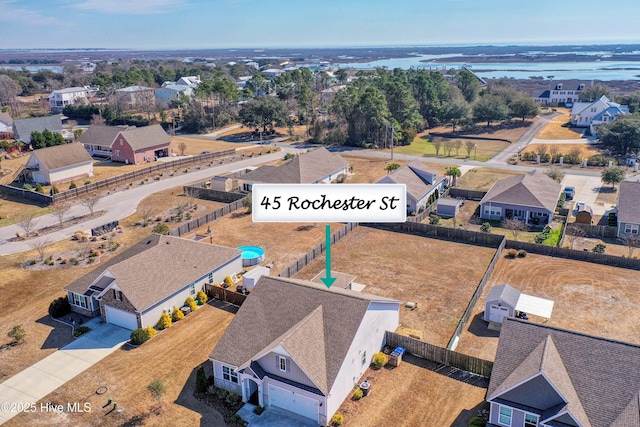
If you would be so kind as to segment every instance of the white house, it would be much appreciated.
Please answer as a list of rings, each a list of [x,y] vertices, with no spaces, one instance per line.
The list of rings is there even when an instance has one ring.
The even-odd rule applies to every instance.
[[[301,280],[263,276],[244,303],[210,355],[214,371],[215,385],[242,395],[242,401],[269,408],[278,407],[308,418],[323,426],[327,425],[341,404],[352,392],[371,362],[373,355],[385,345],[385,331],[398,328],[400,301],[335,287],[327,288],[322,284]]]
[[[142,328],[155,325],[163,312],[171,313],[174,307],[182,307],[187,297],[196,297],[197,292],[204,289],[205,284],[221,283],[226,276],[231,276],[242,271],[241,252],[235,249],[169,236],[153,234],[109,261],[102,267],[91,272],[66,287],[72,311],[89,316],[101,315],[104,321],[129,329]]]
[[[582,91],[586,87],[585,83],[573,80],[574,81],[559,81],[554,83],[553,88],[551,86],[547,89],[533,94],[533,97],[536,102],[542,106],[557,105],[563,104],[570,107],[579,100],[579,97]]]
[[[181,94],[183,94],[190,98],[193,96],[193,87],[186,85],[170,84],[159,88],[155,89],[155,93],[156,99],[161,101],[170,102],[179,99]]]
[[[193,88],[191,89],[196,88],[202,83],[201,79],[199,75],[195,76],[185,76],[180,78],[175,84],[181,86],[187,86]]]
[[[121,103],[124,108],[133,109],[148,105],[153,105],[155,102],[155,91],[152,87],[138,86],[132,86],[124,88],[118,89],[115,91],[115,95],[119,103]]]
[[[34,150],[31,154],[25,166],[25,172],[31,176],[31,180],[37,183],[54,185],[55,184],[82,178],[89,176],[93,176],[93,160],[89,154],[80,143],[71,143]]]
[[[628,107],[611,101],[604,95],[596,101],[589,103],[580,102],[575,103],[571,111],[571,125],[578,127],[588,127],[591,133],[595,135],[597,126],[613,121],[619,115],[629,114]]]
[[[13,119],[10,114],[0,111],[0,139],[8,139],[13,136]]]
[[[61,113],[66,105],[86,105],[89,101],[89,96],[98,90],[88,87],[72,87],[53,91],[49,96],[50,110],[53,113]]]

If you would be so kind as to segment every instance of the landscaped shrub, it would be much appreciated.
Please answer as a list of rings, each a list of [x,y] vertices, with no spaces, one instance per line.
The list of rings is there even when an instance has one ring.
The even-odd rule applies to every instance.
[[[344,415],[340,414],[336,414],[332,417],[331,421],[331,425],[335,426],[339,426],[343,424],[345,419]]]
[[[61,297],[51,302],[49,309],[49,313],[52,317],[57,318],[64,316],[70,313],[71,311],[70,305],[68,300],[68,296],[64,296],[66,297]]]
[[[175,306],[174,306],[171,317],[173,322],[176,322],[184,318],[184,314],[182,310],[179,308]]]
[[[486,425],[486,421],[479,417],[473,417],[469,422],[469,427],[485,427]]]
[[[509,258],[513,259],[517,257],[518,251],[514,249],[509,249],[507,252],[507,253],[506,257]]]
[[[207,391],[207,381],[203,366],[201,365],[200,365],[197,370],[196,375],[196,391],[199,392],[203,393]]]
[[[150,338],[148,333],[146,329],[136,329],[131,332],[130,337],[132,344],[136,345],[140,345],[147,341]]]
[[[491,233],[492,228],[489,222],[485,222],[481,225],[480,230],[483,232],[487,233]]]
[[[29,191],[33,190],[33,187],[29,184],[25,183],[22,188],[25,190]]]
[[[156,329],[161,330],[163,330],[172,326],[172,320],[168,313],[164,312],[163,312],[158,321],[156,327]]]
[[[360,389],[356,389],[358,390],[355,390],[352,396],[352,400],[356,401],[360,400],[363,396],[363,391]]]
[[[78,337],[90,331],[91,330],[89,327],[85,326],[80,326],[77,328],[75,328],[73,335],[76,337]]]
[[[551,232],[551,229],[548,225],[544,227],[542,231],[537,234],[534,239],[535,243],[540,244],[542,244],[549,236]]]
[[[230,276],[226,276],[224,279],[224,283],[225,287],[229,287],[233,285],[233,281],[231,277]]]
[[[591,250],[593,251],[591,252],[604,254],[606,249],[606,245],[599,243]]]
[[[36,183],[35,191],[39,193],[44,193],[44,191],[43,187],[40,183]]]
[[[204,305],[208,301],[208,297],[204,291],[202,290],[201,290],[197,292],[196,300],[201,304],[199,305]]]
[[[194,311],[198,309],[198,306],[194,299],[190,295],[185,301],[185,306],[187,306],[192,310],[190,311]]]
[[[71,181],[69,186],[69,190],[77,188],[77,186],[74,181]]]
[[[155,225],[152,231],[154,233],[166,235],[168,235],[170,231],[170,228],[165,224],[160,223]]]
[[[559,198],[557,202],[557,208],[559,209],[564,207],[564,204],[566,200],[566,194],[563,192],[561,192]]]
[[[372,359],[371,366],[374,369],[379,369],[383,367],[387,363],[388,359],[387,355],[381,352],[379,352],[374,354]]]
[[[439,225],[441,217],[437,215],[431,214],[429,217],[429,224],[434,225]]]
[[[50,195],[58,194],[59,193],[59,189],[55,186],[52,186],[50,191]]]
[[[149,325],[144,329],[146,332],[148,336],[148,339],[150,339],[156,336],[157,334],[157,330],[153,328],[153,327]]]
[[[527,256],[527,251],[523,249],[519,249],[521,250],[518,250],[518,257],[523,258]]]
[[[25,331],[21,325],[15,325],[7,334],[7,336],[13,340],[16,344],[18,344],[23,341],[26,335]]]
[[[257,406],[254,410],[253,412],[258,415],[260,415],[264,412],[266,408],[262,406]]]
[[[242,399],[240,395],[236,393],[231,392],[227,392],[226,396],[224,400],[225,405],[230,408],[234,408],[235,406],[239,404]]]

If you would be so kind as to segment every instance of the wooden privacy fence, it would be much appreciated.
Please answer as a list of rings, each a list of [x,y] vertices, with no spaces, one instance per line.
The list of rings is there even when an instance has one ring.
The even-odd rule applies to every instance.
[[[189,233],[217,219],[230,213],[235,211],[243,206],[243,200],[237,200],[221,208],[191,220],[186,223],[171,230],[169,235],[179,237]]]
[[[474,357],[434,345],[429,343],[388,331],[386,331],[386,344],[393,348],[399,346],[405,348],[406,352],[418,357],[459,369],[487,378],[492,374],[493,362]]]
[[[426,237],[435,238],[445,240],[454,240],[471,244],[496,248],[500,245],[504,236],[495,234],[472,231],[412,222],[406,222],[404,223],[368,223],[359,225],[386,230],[411,234],[422,235]]]
[[[27,190],[2,184],[0,184],[0,194],[11,196],[24,198],[29,200],[33,200],[39,203],[47,204],[51,204],[53,201],[53,196],[47,195],[30,190]]]
[[[483,293],[484,288],[490,277],[500,257],[505,246],[506,240],[503,235],[501,242],[496,251],[492,259],[467,306],[447,346],[448,349],[456,348],[459,337],[462,333],[473,312],[478,301]]]
[[[479,201],[487,194],[484,191],[470,190],[459,188],[449,188],[449,196],[453,198],[462,198],[470,200],[475,200]]]
[[[237,306],[241,306],[247,297],[246,295],[217,286],[208,284],[204,286],[209,297],[214,298],[221,301],[229,302],[229,303]]]
[[[419,213],[414,216],[407,216],[407,221],[412,222],[420,223],[426,219],[431,213],[436,211],[437,205],[437,201],[430,205],[425,208],[423,212]]]
[[[200,199],[204,199],[209,200],[220,202],[227,203],[233,202],[241,199],[247,196],[250,197],[252,196],[250,195],[234,192],[228,192],[210,189],[208,188],[202,188],[201,183],[195,185],[187,186],[183,186],[183,191],[186,196],[191,196],[194,191],[196,196],[196,197]]]
[[[309,251],[304,255],[283,270],[277,275],[280,277],[291,277],[315,259],[324,253],[326,246],[325,242],[322,242]],[[335,244],[354,229],[357,227],[358,223],[348,223],[336,232],[331,235],[331,244]]]
[[[622,257],[604,254],[596,253],[589,251],[581,251],[525,242],[506,240],[506,249],[523,249],[529,252],[537,254],[588,262],[629,269],[640,270],[640,259]]]
[[[611,226],[592,225],[588,224],[576,223],[574,222],[566,225],[578,228],[584,231],[587,236],[598,236],[610,238],[617,238],[617,227]]]

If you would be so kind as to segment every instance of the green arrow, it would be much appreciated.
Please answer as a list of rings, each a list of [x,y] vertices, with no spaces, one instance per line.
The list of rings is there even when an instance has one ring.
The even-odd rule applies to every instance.
[[[326,277],[320,279],[328,289],[335,283],[336,279],[331,277],[331,259],[330,250],[331,238],[330,225],[326,225],[325,229],[326,233]]]

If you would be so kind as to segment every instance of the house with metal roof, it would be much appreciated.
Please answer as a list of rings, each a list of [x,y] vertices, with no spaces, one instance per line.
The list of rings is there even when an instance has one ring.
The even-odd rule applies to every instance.
[[[293,157],[289,162],[277,167],[268,165],[259,167],[243,175],[238,178],[239,190],[246,192],[250,192],[253,184],[258,183],[293,183],[304,184],[327,183],[334,181],[341,175],[346,175],[348,170],[349,165],[347,161],[338,154],[332,153],[327,150],[323,147],[321,147]]]
[[[572,126],[589,128],[590,132],[595,135],[599,125],[608,123],[614,120],[617,116],[629,114],[628,106],[619,104],[611,101],[604,95],[592,103],[580,102],[574,104],[571,111],[571,122]]]
[[[438,178],[436,173],[428,170],[424,163],[418,161],[414,161],[399,168],[375,182],[383,184],[405,184],[406,188],[407,209],[407,213],[419,212],[427,206],[436,201],[444,191],[449,182],[447,177]]]
[[[551,223],[561,191],[561,185],[540,171],[535,170],[526,174],[514,176],[497,181],[484,196],[480,203],[480,219],[501,220],[507,218],[513,218],[524,221],[528,225],[543,226]]]
[[[161,157],[167,157],[171,155],[171,138],[160,125],[155,124],[150,126],[140,127],[91,125],[87,131],[81,135],[80,140],[91,155],[109,158],[114,161],[130,164],[139,164],[153,161]]]
[[[210,355],[216,386],[240,394],[243,401],[269,408],[274,407],[281,408],[307,418],[320,425],[327,425],[341,404],[352,392],[371,362],[374,353],[379,352],[385,343],[385,330],[394,331],[399,324],[399,301],[333,286],[329,288],[321,284],[303,280],[263,276],[241,307]]]
[[[88,153],[80,143],[71,143],[38,149],[32,152],[27,162],[23,172],[26,176],[27,181],[48,185],[52,185],[77,179],[93,176],[93,160]]]
[[[231,276],[242,271],[241,251],[234,249],[171,236],[153,234],[107,262],[103,267],[96,269],[65,287],[72,311],[89,316],[101,315],[104,321],[128,329],[142,328],[155,325],[163,313],[171,313],[174,307],[182,307],[187,297],[196,297],[197,292],[204,289],[205,284],[221,283],[226,276]]]
[[[617,202],[617,237],[638,236],[640,235],[640,180],[625,180],[619,183]]]
[[[576,427],[640,427],[640,346],[606,339],[507,317],[503,322],[495,360],[486,397],[490,407],[488,427],[535,427],[539,426]]]

